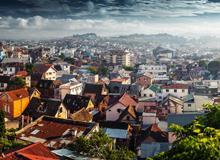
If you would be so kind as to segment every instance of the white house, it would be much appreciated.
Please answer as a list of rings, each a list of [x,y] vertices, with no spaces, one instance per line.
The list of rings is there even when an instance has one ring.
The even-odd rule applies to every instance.
[[[169,94],[171,94],[180,98],[182,98],[187,95],[188,95],[188,85],[184,84],[176,84],[178,83],[174,84],[164,85],[161,86],[162,92],[163,97],[165,97]]]
[[[157,98],[155,99],[159,101],[162,100],[163,97],[162,94],[161,90],[159,85],[153,84],[148,87],[148,88],[141,90],[141,97],[142,97]]]
[[[65,98],[66,94],[79,95],[83,94],[82,93],[83,84],[78,82],[68,82],[68,83],[60,85],[59,88],[59,93],[62,100]]]

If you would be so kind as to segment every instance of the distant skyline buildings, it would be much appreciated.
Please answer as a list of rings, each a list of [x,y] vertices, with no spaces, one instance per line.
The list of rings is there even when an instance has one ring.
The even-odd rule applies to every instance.
[[[113,36],[133,34],[152,34],[165,33],[187,37],[212,36],[220,37],[220,1],[216,0],[134,0],[104,0],[100,1],[94,0],[30,0],[2,0],[0,3],[0,27],[1,39],[44,39],[57,38],[67,36],[74,34],[95,33],[102,36]]]

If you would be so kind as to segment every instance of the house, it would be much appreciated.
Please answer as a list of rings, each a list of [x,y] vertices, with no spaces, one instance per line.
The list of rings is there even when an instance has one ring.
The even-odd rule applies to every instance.
[[[47,80],[40,79],[36,86],[36,87],[39,91],[41,93],[41,97],[44,98],[53,98],[57,96],[55,95],[60,95],[59,94],[59,89],[60,83],[59,81]],[[56,97],[60,97],[58,96]]]
[[[28,145],[20,149],[7,153],[1,155],[0,158],[2,160],[36,160],[40,159],[43,160],[49,159],[47,160],[59,160],[59,157],[57,156],[53,153],[45,146],[41,143],[35,143]]]
[[[136,79],[136,83],[144,88],[148,87],[149,86],[153,83],[153,76],[149,74],[141,74],[137,76]]]
[[[75,141],[77,137],[83,136],[88,139],[91,135],[91,133],[99,130],[99,126],[97,123],[87,122],[74,121],[69,119],[64,119],[47,116],[43,116],[16,132],[16,139],[23,142],[30,143],[35,143],[39,142],[52,149],[56,149],[65,147],[69,144],[74,142]]]
[[[120,122],[124,122],[132,124],[137,124],[139,122],[139,118],[135,108],[135,106],[133,106],[129,105],[126,109],[124,109],[120,115],[119,116],[119,117],[117,121]]]
[[[171,94],[170,94],[166,96],[162,102],[162,107],[163,107],[167,108],[170,113],[177,113],[175,114],[179,113],[182,113],[183,109],[183,106],[184,104],[182,99]]]
[[[33,73],[39,75],[40,75],[41,79],[48,80],[56,80],[56,77],[57,71],[52,64],[35,64],[34,66]]]
[[[182,98],[187,95],[188,95],[189,91],[188,89],[188,85],[184,84],[177,83],[175,84],[166,84],[161,86],[162,92],[163,97],[168,96],[166,95],[171,94],[180,98]]]
[[[83,93],[82,95],[86,96],[91,98],[95,105],[98,106],[101,97],[107,95],[108,93],[108,92],[107,88],[105,84],[98,84],[86,83],[83,88]]]
[[[202,108],[204,108],[203,105],[208,104],[212,104],[213,102],[213,100],[209,97],[208,96],[196,95],[188,94],[190,95],[188,95],[184,97],[183,98],[184,104],[183,108],[183,112],[197,112],[205,110]]]
[[[11,118],[18,118],[23,112],[26,108],[29,102],[29,93],[26,88],[22,88],[20,89],[13,90],[11,91],[3,92],[0,97],[0,108],[5,111],[7,116]]]
[[[150,157],[154,156],[159,153],[164,151],[168,151],[170,146],[169,141],[168,133],[167,132],[162,130],[158,125],[158,124],[153,123],[155,124],[149,125],[151,126],[141,132],[141,136],[139,136],[137,141],[138,147],[138,156],[142,159],[147,159],[145,158]]]
[[[85,109],[90,111],[94,109],[94,105],[91,99],[91,98],[84,96],[76,95],[66,94],[65,99],[64,97],[63,103],[66,108],[68,112],[68,117],[71,117],[72,114],[82,109],[82,108],[86,108]]]
[[[67,93],[68,94],[77,95],[81,95],[82,93],[83,84],[77,81],[72,81],[67,83],[66,83],[59,86],[59,93],[62,100],[63,100]]]
[[[99,123],[100,127],[101,128],[102,128],[105,133],[111,138],[112,138],[115,144],[121,146],[128,146],[130,142],[132,134],[132,127],[128,123],[122,122],[105,121]]]
[[[143,112],[140,119],[141,123],[143,127],[146,126],[148,126],[159,122],[159,120],[157,116],[157,113],[155,112]]]
[[[7,89],[8,85],[9,82],[11,77],[10,76],[0,75],[0,91],[5,91]]]
[[[32,98],[26,109],[24,111],[22,115],[23,121],[27,123],[27,124],[40,117],[44,115],[50,116],[58,118],[62,118],[67,119],[67,110],[64,106],[60,100],[52,99],[47,99],[35,98],[36,97]]]
[[[147,88],[141,91],[141,97],[146,97],[155,98],[159,101],[161,101],[163,98],[160,86],[156,84],[153,84],[151,85]]]
[[[198,95],[202,96],[200,95],[207,96],[212,96],[217,93],[218,93],[218,87],[216,86],[200,85],[195,85],[194,89],[195,95]]]
[[[139,112],[148,112],[152,113],[150,112],[155,112],[157,111],[157,107],[160,105],[157,103],[155,98],[152,98],[148,99],[150,98],[144,99],[145,98],[140,98],[138,99],[137,110]]]
[[[109,106],[106,110],[106,121],[114,121],[118,120],[123,111],[129,106],[135,106],[136,108],[137,102],[133,99],[129,96],[129,95],[125,93],[125,94],[121,96],[117,101],[116,99],[116,102]]]

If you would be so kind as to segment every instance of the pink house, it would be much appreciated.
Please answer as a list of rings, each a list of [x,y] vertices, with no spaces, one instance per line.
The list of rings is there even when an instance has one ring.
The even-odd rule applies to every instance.
[[[137,106],[137,102],[126,93],[124,94],[123,94],[117,102],[107,108],[106,113],[106,121],[114,121],[118,120],[119,117],[124,110],[129,106],[135,106],[135,107]]]

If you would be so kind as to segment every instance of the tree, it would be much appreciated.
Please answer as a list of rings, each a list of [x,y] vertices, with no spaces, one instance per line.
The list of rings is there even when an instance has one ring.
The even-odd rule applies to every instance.
[[[25,86],[26,85],[25,81],[21,78],[20,77],[17,77],[13,78],[13,79],[9,81],[8,86],[13,88],[13,87],[17,88],[21,88]]]
[[[133,71],[135,69],[133,67],[129,66],[123,66],[123,70],[124,69],[127,71]]]
[[[188,160],[215,160],[219,159],[220,155],[220,129],[219,131],[220,125],[220,116],[219,118],[220,110],[220,106],[218,105],[206,105],[205,107],[208,112],[208,113],[201,117],[195,120],[189,125],[183,127],[176,125],[172,125],[170,128],[174,131],[177,136],[177,140],[174,142],[172,147],[169,151],[160,153],[154,157],[150,158],[147,159],[150,160],[177,160],[181,159]]]
[[[6,131],[5,126],[5,114],[3,110],[0,110],[0,138],[6,137],[5,136]]]
[[[208,63],[208,69],[214,77],[215,76],[216,76],[219,71],[220,65],[220,61],[212,61]]]
[[[88,70],[93,74],[97,74],[98,72],[96,67],[89,67]]]
[[[34,65],[31,63],[27,63],[25,66],[26,71],[30,74],[34,73],[33,72]]]
[[[107,76],[109,72],[108,68],[104,66],[100,66],[98,69],[98,72],[100,75]]]
[[[86,156],[95,157],[103,159],[112,160],[116,160],[120,159],[127,160],[133,159],[135,156],[135,154],[131,151],[126,148],[112,149],[112,145],[113,143],[112,139],[107,136],[102,129],[98,132],[96,132],[92,133],[91,137],[88,139],[82,136],[76,139],[75,143],[74,143],[69,146],[71,150],[73,150],[77,152]]]
[[[200,60],[198,63],[200,67],[207,68],[208,64],[208,62],[204,60]]]

